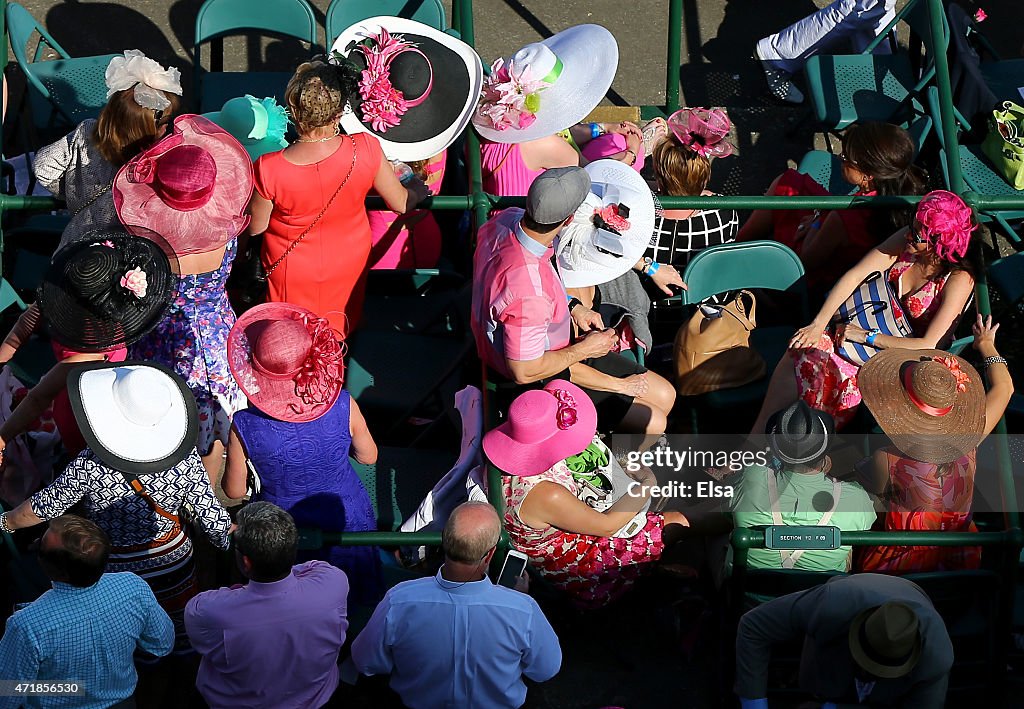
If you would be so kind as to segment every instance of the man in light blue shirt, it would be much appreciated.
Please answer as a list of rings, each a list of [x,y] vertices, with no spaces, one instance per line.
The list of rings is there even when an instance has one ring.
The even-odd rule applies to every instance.
[[[522,676],[541,683],[555,676],[561,665],[561,651],[557,637],[535,601],[524,593],[493,584],[485,575],[500,536],[500,521],[493,507],[483,502],[468,502],[454,509],[443,531],[445,563],[435,577],[405,582],[389,590],[352,646],[352,660],[361,673],[368,675],[391,674],[390,686],[410,709],[426,709],[463,707],[516,708],[525,703],[526,689]]]
[[[22,682],[74,683],[80,690],[76,697],[0,696],[0,709],[56,707],[71,709],[105,709],[109,707],[132,707],[137,675],[132,658],[137,648],[157,656],[168,655],[174,644],[173,622],[160,607],[147,583],[134,573],[103,573],[111,547],[108,537],[95,523],[71,514],[52,519],[39,545],[39,563],[53,582],[52,588],[23,610],[17,611],[7,622],[6,632],[0,642],[0,679]]]

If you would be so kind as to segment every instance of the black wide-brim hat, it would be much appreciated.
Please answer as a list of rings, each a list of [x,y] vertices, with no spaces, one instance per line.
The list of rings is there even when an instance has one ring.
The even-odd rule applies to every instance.
[[[379,16],[363,20],[345,29],[333,44],[332,50],[345,56],[361,70],[367,68],[366,60],[356,46],[384,30],[396,37],[412,44],[419,53],[407,50],[394,58],[388,75],[393,87],[402,92],[407,100],[417,101],[429,86],[429,93],[419,105],[409,107],[399,120],[398,124],[379,131],[373,128],[359,107],[346,109],[341,122],[348,134],[367,132],[378,138],[388,159],[408,162],[427,159],[444,151],[460,136],[471,120],[482,87],[483,71],[480,58],[470,46],[458,39],[425,24],[399,17]]]
[[[767,423],[765,432],[772,452],[780,461],[790,464],[809,464],[820,460],[827,452],[835,432],[834,419],[827,413],[810,407],[801,399],[788,407],[772,415]]]
[[[169,246],[156,235],[149,239],[110,229],[92,231],[55,253],[38,292],[37,303],[50,329],[51,336],[65,347],[78,352],[104,352],[134,343],[161,322],[171,301],[177,293],[177,265]],[[145,289],[140,288],[144,273]]]

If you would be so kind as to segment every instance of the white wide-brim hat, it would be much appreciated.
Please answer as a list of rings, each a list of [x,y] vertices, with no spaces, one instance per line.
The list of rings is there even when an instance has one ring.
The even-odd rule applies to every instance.
[[[532,79],[544,79],[561,63],[561,68],[555,80],[539,92],[540,105],[535,115],[535,121],[524,129],[510,128],[498,130],[475,114],[472,122],[479,135],[489,141],[508,144],[520,143],[553,135],[583,120],[604,98],[611,86],[618,65],[618,48],[614,36],[601,25],[586,24],[572,27],[539,42],[525,46],[505,61],[506,66],[510,61],[517,71],[528,67]]]
[[[566,288],[580,288],[594,286],[609,282],[624,274],[638,262],[651,242],[653,236],[657,209],[656,201],[645,181],[632,167],[615,160],[605,159],[590,163],[584,168],[591,178],[591,192],[575,213],[573,221],[561,230],[555,243],[559,276]],[[594,223],[594,214],[606,206],[624,204],[629,210],[629,228],[618,234],[599,227]]]
[[[417,83],[423,80],[415,75],[424,56],[432,68],[428,94],[419,105],[410,107],[400,118],[399,123],[382,131],[374,130],[359,108],[346,107],[341,120],[342,127],[349,134],[367,132],[378,138],[388,160],[412,161],[425,160],[449,148],[468,126],[473,114],[483,81],[483,70],[480,58],[469,45],[454,37],[422,23],[400,17],[378,16],[363,20],[345,29],[332,44],[332,50],[357,62],[361,68],[365,66],[362,54],[354,49],[355,45],[384,30],[409,42],[423,55],[412,53],[397,57],[389,76],[395,88],[401,90],[406,81]]]
[[[195,399],[184,381],[168,368],[152,362],[128,361],[89,363],[76,367],[68,374],[67,387],[71,406],[83,437],[94,454],[114,470],[135,474],[157,473],[172,468],[185,459],[196,446],[198,434],[198,417]]]

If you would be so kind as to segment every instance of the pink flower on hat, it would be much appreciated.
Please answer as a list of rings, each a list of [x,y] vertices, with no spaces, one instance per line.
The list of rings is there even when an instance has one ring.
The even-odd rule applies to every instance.
[[[603,226],[610,229],[616,233],[621,234],[629,230],[631,226],[629,221],[619,213],[619,205],[615,204],[604,206],[601,210],[595,210],[595,222],[598,227]]]
[[[534,123],[540,107],[540,92],[551,84],[542,81],[530,79],[528,66],[518,73],[512,63],[505,65],[503,59],[499,58],[492,65],[491,74],[485,79],[477,112],[478,118],[490,124],[495,130],[518,129],[525,129]]]
[[[156,170],[156,162],[153,158],[145,156],[141,156],[130,163],[126,171],[126,177],[130,183],[134,183],[149,184],[153,182]]]
[[[982,8],[978,8],[973,17],[974,21],[978,23],[984,22],[987,18],[987,14]]]
[[[953,355],[934,358],[935,361],[944,365],[952,373],[956,380],[956,387],[958,392],[966,392],[970,381],[969,375],[963,371],[958,360]]]
[[[557,427],[562,430],[566,430],[576,424],[578,419],[575,398],[565,390],[553,390],[552,393],[558,401],[558,408],[556,414]]]
[[[120,280],[120,285],[131,292],[139,299],[146,297],[147,287],[147,279],[146,272],[137,267],[128,271]]]

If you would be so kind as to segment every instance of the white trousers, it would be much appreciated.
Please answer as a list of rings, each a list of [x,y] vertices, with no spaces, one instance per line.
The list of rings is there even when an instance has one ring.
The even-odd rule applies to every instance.
[[[759,40],[757,47],[759,56],[777,68],[791,74],[797,73],[809,57],[826,52],[836,44],[845,40],[852,42],[855,53],[862,51],[895,17],[895,0],[835,0],[830,5],[774,34]]]

